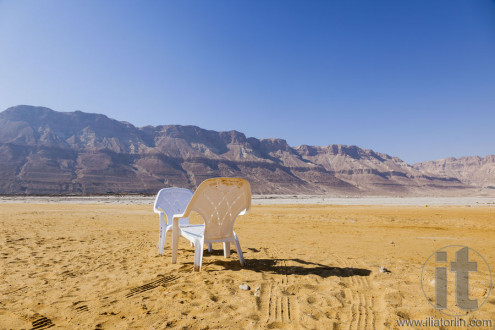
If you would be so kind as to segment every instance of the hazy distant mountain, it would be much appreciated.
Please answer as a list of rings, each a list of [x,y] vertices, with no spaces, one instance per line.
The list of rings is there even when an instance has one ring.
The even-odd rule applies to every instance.
[[[419,167],[412,167],[398,158],[353,146],[335,145],[324,147],[303,146],[291,147],[283,139],[264,139],[248,138],[238,131],[218,132],[191,126],[170,125],[138,128],[129,123],[117,121],[100,114],[94,114],[79,112],[57,112],[47,108],[27,106],[15,106],[0,113],[0,194],[69,194],[128,193],[155,193],[166,185],[193,188],[206,178],[222,176],[233,176],[246,178],[251,182],[254,193],[295,194],[330,194],[351,195],[368,194],[395,195],[461,193],[471,187],[449,174],[427,174]]]
[[[454,157],[439,160],[423,162],[414,165],[415,168],[421,171],[427,171],[436,175],[457,177],[457,178],[464,183],[480,187],[495,189],[495,155],[490,155],[483,158],[478,156],[455,158]]]

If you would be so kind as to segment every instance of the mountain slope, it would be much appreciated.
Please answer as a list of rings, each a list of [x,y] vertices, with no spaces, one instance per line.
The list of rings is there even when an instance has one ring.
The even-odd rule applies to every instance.
[[[138,128],[129,123],[116,121],[100,114],[92,114],[80,112],[57,112],[44,107],[18,106],[7,109],[0,114],[0,194],[57,194],[138,193],[153,193],[165,186],[176,186],[194,188],[206,178],[221,176],[234,176],[246,178],[251,182],[254,193],[297,194],[365,194],[404,195],[466,189],[467,185],[456,179],[443,176],[427,175],[394,157],[353,146],[333,145],[326,147],[301,146],[292,148],[285,140],[248,138],[238,131],[218,132],[191,126],[170,125]]]
[[[469,157],[453,158],[453,157],[444,159],[419,163],[415,164],[413,167],[421,171],[425,171],[435,174],[433,175],[452,176],[467,184],[482,187],[491,187],[495,188],[495,155],[490,155],[485,157],[473,156]]]

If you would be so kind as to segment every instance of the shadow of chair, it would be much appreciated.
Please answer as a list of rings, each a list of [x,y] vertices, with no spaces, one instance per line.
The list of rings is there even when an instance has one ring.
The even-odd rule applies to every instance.
[[[283,275],[316,275],[320,277],[325,278],[334,276],[339,277],[364,276],[368,276],[371,274],[371,270],[362,268],[346,267],[343,268],[305,261],[301,259],[296,258],[292,259],[247,259],[245,267],[240,267],[239,263],[231,260],[215,260],[210,264],[221,266],[231,271],[249,270],[260,273],[267,273]],[[216,270],[206,270],[213,272]]]

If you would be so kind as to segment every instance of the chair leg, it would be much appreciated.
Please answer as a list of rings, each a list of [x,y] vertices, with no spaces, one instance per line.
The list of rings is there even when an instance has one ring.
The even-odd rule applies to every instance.
[[[164,251],[164,245],[165,247],[167,232],[168,232],[164,227],[162,231],[161,230],[159,245],[159,254],[162,255],[163,255]]]
[[[180,237],[179,228],[173,228],[172,231],[172,263],[175,264],[177,260],[178,245],[179,237]]]
[[[194,271],[201,271],[202,262],[203,252],[204,240],[199,240],[194,243],[195,250],[194,259]]]
[[[163,238],[164,234],[163,233],[163,228],[164,227],[160,226],[159,236],[158,247],[158,252],[161,256],[163,253],[164,245]]]
[[[163,255],[163,250],[165,246],[165,241],[167,237],[167,227],[162,225],[160,225],[160,235],[158,239],[158,254]]]
[[[211,254],[212,250],[212,243],[209,243],[208,246],[208,252],[210,252]]]
[[[230,258],[230,242],[223,242],[224,250],[224,257],[226,258]]]
[[[242,251],[237,235],[234,233],[235,242],[236,246],[237,253],[239,257],[241,265],[242,266],[246,265],[245,264],[245,263]]]
[[[160,229],[159,236],[158,249],[158,253],[163,256],[163,252],[165,243],[166,235],[168,227],[163,214],[162,212],[160,215]]]

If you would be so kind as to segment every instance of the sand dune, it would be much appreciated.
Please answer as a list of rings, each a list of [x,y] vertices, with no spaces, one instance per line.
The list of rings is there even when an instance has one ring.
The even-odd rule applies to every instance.
[[[0,328],[45,328],[53,325],[65,328],[142,328],[191,327],[200,329],[224,327],[229,328],[271,328],[370,329],[397,328],[397,319],[420,319],[445,316],[431,307],[423,295],[420,284],[421,266],[437,248],[452,244],[467,245],[482,254],[495,270],[495,239],[494,206],[471,207],[447,206],[439,207],[397,206],[267,205],[254,205],[251,213],[238,219],[236,228],[247,262],[246,267],[241,268],[234,249],[231,259],[225,259],[220,245],[214,245],[213,253],[205,252],[203,272],[192,273],[193,251],[185,239],[180,241],[178,263],[170,264],[170,233],[164,256],[157,256],[158,218],[151,211],[151,205],[77,204],[16,204],[2,203],[0,207]],[[495,319],[495,300],[493,290],[485,305],[465,318]],[[247,283],[251,289],[245,292],[238,287]],[[378,270],[383,266],[392,272],[386,274]]]

